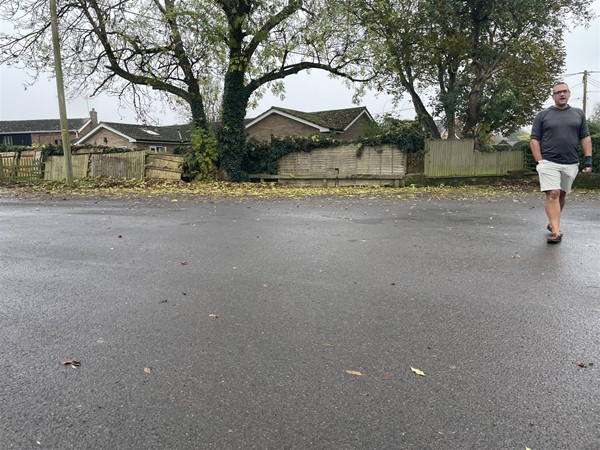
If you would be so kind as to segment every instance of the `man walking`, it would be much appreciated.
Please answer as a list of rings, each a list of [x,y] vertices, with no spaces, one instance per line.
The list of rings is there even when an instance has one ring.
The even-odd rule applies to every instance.
[[[566,83],[561,82],[553,85],[552,96],[555,104],[537,114],[533,123],[530,144],[532,154],[537,163],[536,169],[539,176],[540,190],[546,193],[545,208],[549,222],[547,228],[551,233],[546,242],[553,244],[561,242],[563,234],[560,227],[561,212],[565,204],[565,197],[570,191],[579,169],[578,146],[580,142],[584,157],[584,172],[588,173],[592,171],[592,143],[583,111],[569,106],[570,90]]]

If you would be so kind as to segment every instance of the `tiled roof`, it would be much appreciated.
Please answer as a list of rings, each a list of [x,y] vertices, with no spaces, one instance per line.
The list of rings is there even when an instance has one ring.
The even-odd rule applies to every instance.
[[[190,127],[188,124],[164,126],[156,126],[120,123],[116,122],[103,122],[99,123],[99,127],[104,126],[124,135],[139,142],[172,142],[174,143],[189,142],[190,138]],[[90,133],[94,134],[95,129]]]
[[[333,131],[344,131],[358,116],[364,112],[368,114],[367,107],[360,107],[312,112],[305,112],[277,107],[272,107],[271,110],[280,111],[320,126],[328,128]]]
[[[48,132],[61,132],[60,121],[59,119],[42,119],[38,120],[27,120],[5,121],[0,121],[0,133],[4,134],[13,133],[25,133]],[[90,121],[90,117],[86,118],[80,118],[68,119],[68,127],[69,131],[79,131],[84,125]]]

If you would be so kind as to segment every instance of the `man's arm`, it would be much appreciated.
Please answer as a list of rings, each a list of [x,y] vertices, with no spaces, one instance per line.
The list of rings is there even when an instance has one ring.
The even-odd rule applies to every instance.
[[[530,146],[531,152],[535,161],[538,162],[544,158],[542,158],[540,142],[536,139],[532,138],[531,140],[530,138]]]
[[[584,163],[586,166],[582,171],[588,173],[593,171],[591,166],[592,162],[592,141],[590,135],[581,140],[581,147],[583,151],[584,159]]]

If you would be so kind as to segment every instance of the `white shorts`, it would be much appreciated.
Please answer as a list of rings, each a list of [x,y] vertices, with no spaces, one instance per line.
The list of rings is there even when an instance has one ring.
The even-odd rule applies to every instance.
[[[545,160],[540,160],[536,167],[539,176],[540,188],[541,191],[556,190],[560,190],[570,194],[572,185],[579,171],[579,164],[560,164]]]

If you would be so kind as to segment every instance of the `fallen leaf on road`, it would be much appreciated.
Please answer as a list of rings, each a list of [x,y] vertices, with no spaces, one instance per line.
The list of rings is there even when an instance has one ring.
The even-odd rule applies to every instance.
[[[219,318],[219,315],[217,314],[211,313],[213,314],[209,314],[209,317],[214,318]]]
[[[145,366],[144,371],[146,374],[150,374],[152,371],[152,369],[148,367],[146,367]]]
[[[586,368],[588,367],[585,363],[581,362],[578,362],[577,365],[581,368]]]
[[[419,369],[411,367],[410,366],[411,371],[418,375],[423,376],[425,376],[425,373]]]
[[[180,261],[181,265],[186,265],[189,263],[186,261],[181,261],[181,263]]]
[[[119,235],[116,237],[121,238],[122,238],[122,235]]]
[[[60,363],[62,365],[70,365],[76,367],[76,366],[80,366],[81,364],[80,362],[74,359],[67,359],[65,360],[61,360]]]
[[[345,370],[346,374],[354,376],[361,377],[365,375],[362,372],[353,370]]]

